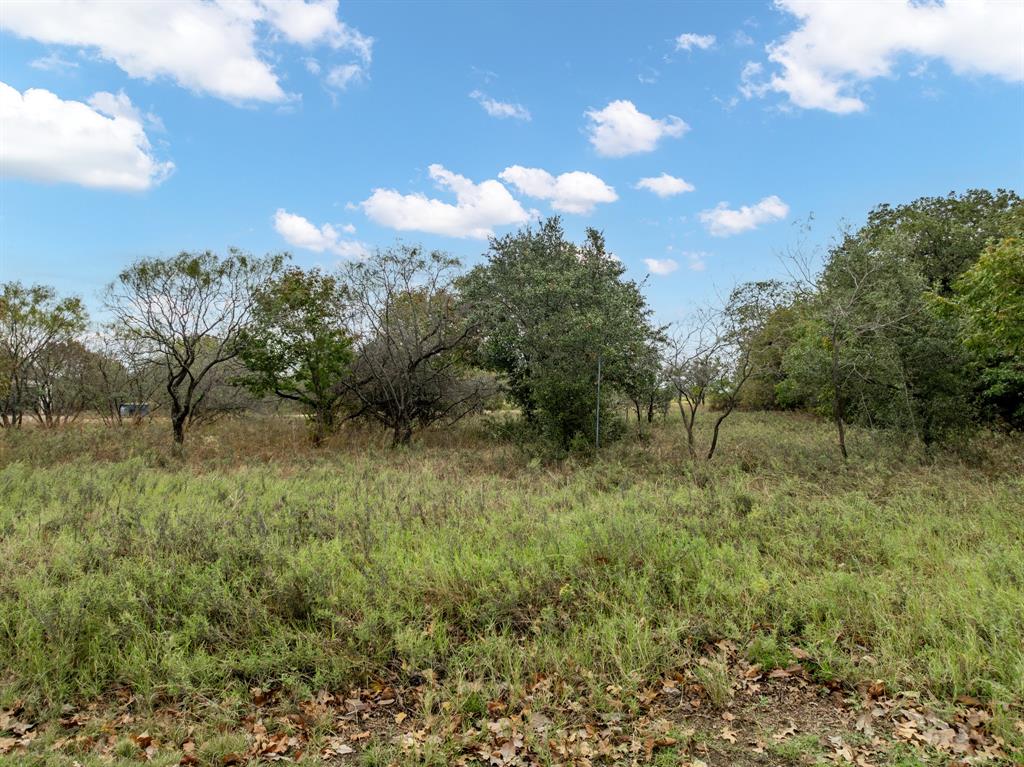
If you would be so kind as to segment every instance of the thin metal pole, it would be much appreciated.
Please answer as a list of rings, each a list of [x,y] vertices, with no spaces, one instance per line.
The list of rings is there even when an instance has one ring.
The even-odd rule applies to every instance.
[[[600,446],[600,429],[601,401],[600,397],[601,383],[601,368],[602,356],[599,352],[597,363],[597,404],[595,420],[595,450],[599,450]]]

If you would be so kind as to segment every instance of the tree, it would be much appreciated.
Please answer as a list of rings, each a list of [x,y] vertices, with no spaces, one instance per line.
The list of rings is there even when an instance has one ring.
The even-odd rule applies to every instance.
[[[1015,428],[1024,428],[1024,236],[1010,237],[991,243],[981,256],[954,284],[953,305],[961,339],[972,356],[972,367],[979,382],[979,393],[984,408],[999,420]]]
[[[970,415],[965,394],[962,355],[950,324],[933,312],[926,298],[928,283],[914,256],[915,240],[899,232],[884,238],[859,232],[847,235],[830,251],[827,263],[806,297],[808,310],[801,337],[785,352],[784,363],[788,378],[780,388],[784,397],[812,402],[835,422],[839,452],[847,459],[846,424],[855,422],[920,439],[929,447],[965,426]]]
[[[44,346],[33,362],[30,385],[33,417],[43,426],[54,427],[75,420],[85,409],[88,403],[90,363],[89,352],[80,341],[72,339],[52,342]]]
[[[475,328],[465,315],[455,284],[460,262],[437,250],[426,255],[420,247],[402,245],[386,250],[377,250],[368,260],[346,264],[343,273],[348,292],[356,354],[348,374],[340,384],[349,397],[352,414],[373,419],[392,432],[392,446],[409,444],[415,428],[424,428],[436,422],[453,422],[478,409],[497,391],[489,378],[473,374],[468,359]]]
[[[34,368],[44,353],[53,353],[57,348],[74,342],[87,326],[86,311],[80,299],[73,297],[59,299],[53,287],[38,285],[27,287],[18,282],[3,283],[0,293],[0,427],[20,427],[26,410],[35,406],[36,384]]]
[[[575,436],[590,438],[595,432],[596,415],[607,425],[613,399],[604,395],[599,406],[597,400],[597,381],[600,368],[603,391],[616,395],[641,378],[645,363],[655,371],[655,357],[648,352],[661,331],[652,326],[646,301],[636,282],[623,280],[625,267],[607,252],[602,234],[588,229],[586,242],[578,246],[566,239],[559,218],[550,218],[535,229],[529,227],[491,241],[486,263],[474,268],[461,284],[472,316],[481,329],[480,357],[484,366],[501,374],[509,393],[529,423],[535,424],[554,441],[566,447]]]
[[[923,197],[901,206],[879,205],[870,212],[865,226],[858,232],[858,239],[881,246],[897,237],[901,240],[906,258],[919,272],[929,288],[945,298],[951,295],[955,279],[973,264],[990,241],[1008,236],[1024,227],[1024,201],[1014,191],[973,189],[959,195],[952,193],[944,197]]]
[[[687,438],[687,447],[691,458],[697,457],[695,427],[699,411],[706,404],[708,395],[713,392],[724,366],[719,356],[722,340],[712,314],[703,310],[695,315],[688,326],[680,326],[670,337],[665,365],[666,376],[672,386]]]
[[[353,358],[352,339],[346,324],[350,313],[347,290],[337,277],[314,270],[306,272],[298,268],[290,268],[256,293],[252,325],[242,332],[240,340],[240,355],[248,371],[238,380],[256,395],[273,394],[283,399],[299,403],[306,411],[312,425],[313,444],[319,444],[335,427],[336,416],[345,392],[340,384]]]
[[[239,352],[239,339],[251,320],[256,292],[281,270],[285,256],[279,255],[255,258],[233,248],[224,259],[209,251],[193,253],[185,252],[169,259],[142,259],[122,271],[106,292],[105,303],[121,333],[142,345],[145,358],[162,368],[174,442],[178,446],[183,445],[186,427],[199,416],[213,389],[208,385],[215,380],[218,368],[235,359]]]
[[[90,342],[89,401],[107,424],[122,424],[126,414],[136,423],[159,408],[162,403],[156,400],[157,393],[163,388],[161,370],[148,355],[148,344],[137,337],[118,332],[117,326],[108,324],[101,327]],[[122,406],[127,406],[127,414],[122,412]]]

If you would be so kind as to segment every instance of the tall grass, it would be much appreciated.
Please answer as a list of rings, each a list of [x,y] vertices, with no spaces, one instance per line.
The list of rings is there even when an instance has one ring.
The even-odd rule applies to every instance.
[[[39,708],[99,695],[121,685],[151,699],[224,695],[225,690],[256,684],[296,690],[342,687],[370,679],[406,680],[430,672],[454,690],[467,681],[514,697],[535,675],[577,667],[592,676],[594,685],[633,685],[685,664],[711,640],[794,643],[811,652],[818,676],[852,684],[871,678],[945,699],[967,693],[1010,706],[1024,702],[1024,483],[1020,445],[1005,442],[988,458],[917,461],[865,434],[855,459],[846,467],[833,454],[828,429],[809,418],[738,413],[715,464],[691,463],[672,423],[592,457],[549,463],[513,445],[484,440],[482,424],[427,435],[413,450],[385,451],[374,433],[345,433],[320,451],[306,447],[299,423],[226,424],[196,435],[180,463],[163,446],[163,431],[85,428],[7,434],[0,442],[0,701],[20,697]]]

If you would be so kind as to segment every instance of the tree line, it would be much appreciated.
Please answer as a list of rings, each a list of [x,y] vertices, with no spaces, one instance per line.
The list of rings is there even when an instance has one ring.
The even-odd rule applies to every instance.
[[[847,457],[846,426],[853,424],[887,430],[930,447],[956,440],[974,428],[1024,428],[1024,205],[1013,191],[974,191],[872,209],[863,227],[842,232],[818,267],[800,253],[790,254],[791,279],[743,283],[718,305],[700,308],[685,322],[663,327],[655,322],[640,283],[625,278],[625,266],[607,250],[603,234],[591,228],[582,243],[569,241],[557,217],[492,240],[480,264],[468,270],[446,253],[400,244],[329,272],[295,267],[286,254],[255,257],[234,249],[222,257],[209,251],[136,261],[120,273],[103,293],[104,323],[92,327],[81,299],[58,296],[51,287],[4,283],[0,297],[0,425],[17,429],[27,417],[47,426],[59,426],[92,411],[111,424],[164,410],[175,446],[182,445],[190,428],[206,419],[244,411],[271,398],[290,403],[307,417],[313,442],[319,444],[346,420],[369,420],[388,430],[393,445],[408,444],[416,430],[455,421],[503,402],[514,405],[524,432],[565,449],[617,438],[627,429],[624,411],[641,427],[677,407],[691,456],[712,459],[726,418],[738,408],[806,410],[833,421],[840,453]],[[709,443],[699,446],[697,422],[709,418]]]

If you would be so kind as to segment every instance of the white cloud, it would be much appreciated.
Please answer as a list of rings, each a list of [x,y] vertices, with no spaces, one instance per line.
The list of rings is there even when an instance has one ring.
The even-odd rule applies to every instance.
[[[257,101],[280,102],[288,99],[264,51],[269,40],[280,39],[303,46],[324,45],[353,54],[363,69],[370,64],[373,41],[337,19],[337,0],[247,0],[243,2],[209,2],[205,0],[134,0],[122,3],[99,0],[52,0],[43,4],[35,0],[4,0],[0,27],[16,35],[49,44],[93,48],[132,77],[144,79],[170,78],[181,86],[232,102]]]
[[[749,34],[742,30],[737,30],[733,37],[733,44],[738,47],[744,47],[753,45],[755,41]]]
[[[361,242],[343,240],[336,229],[330,224],[325,224],[319,228],[307,219],[279,208],[274,214],[274,228],[292,246],[319,253],[328,252],[344,258],[361,258],[368,254],[367,248]],[[343,232],[354,233],[354,228],[350,225],[343,227]]]
[[[525,223],[531,216],[499,181],[491,179],[477,184],[462,176],[449,171],[439,164],[433,164],[428,167],[430,175],[440,187],[450,189],[457,196],[455,205],[417,193],[405,195],[390,189],[377,189],[359,205],[371,219],[380,224],[398,230],[411,230],[463,238],[468,237],[483,239],[493,235],[493,227]]]
[[[676,50],[684,50],[689,51],[695,48],[706,50],[714,46],[717,38],[713,35],[703,35],[692,33],[685,33],[679,35],[676,39]]]
[[[635,186],[638,189],[646,189],[663,198],[696,190],[693,185],[681,178],[675,177],[663,172],[660,176],[643,178],[639,180]]]
[[[706,263],[705,259],[711,254],[703,251],[684,251],[683,254],[687,259],[688,263],[688,268],[693,271],[704,271],[706,267]]]
[[[1024,81],[1024,45],[1020,42],[1024,23],[1024,4],[1014,0],[948,0],[944,3],[892,2],[777,0],[777,7],[797,17],[800,27],[768,48],[770,61],[778,66],[765,87],[786,95],[791,103],[802,108],[821,109],[840,114],[860,112],[867,108],[861,97],[862,85],[875,78],[890,76],[896,63],[903,54],[932,59],[943,59],[957,74],[996,76],[1011,82]],[[764,91],[753,91],[750,95],[761,95]]]
[[[647,267],[649,272],[656,275],[663,276],[673,273],[678,269],[678,263],[671,258],[661,259],[645,258],[644,262]]]
[[[338,90],[346,90],[350,84],[363,81],[366,75],[366,71],[361,64],[350,63],[333,67],[329,70],[325,80],[327,85]]]
[[[342,231],[348,234],[353,234],[356,232],[356,228],[353,224],[349,223],[342,226]]]
[[[737,210],[728,208],[726,202],[721,202],[713,209],[702,211],[699,215],[701,222],[705,224],[712,235],[718,237],[726,237],[754,229],[762,224],[783,219],[789,214],[789,206],[775,194],[762,199],[752,206],[742,206]]]
[[[741,72],[741,78],[739,89],[742,95],[748,99],[763,96],[771,87],[769,82],[765,81],[763,77],[764,68],[762,63],[754,61],[747,61]]]
[[[551,201],[552,207],[557,211],[574,214],[590,214],[597,204],[614,202],[618,197],[614,189],[597,176],[590,173],[578,171],[563,173],[556,177],[545,170],[538,168],[528,168],[516,165],[507,168],[499,174],[499,178],[516,187],[519,192],[528,196]]]
[[[590,110],[585,113],[591,122],[588,128],[590,141],[600,155],[611,157],[622,157],[630,154],[653,151],[662,137],[681,137],[690,127],[676,115],[657,120],[639,111],[629,100],[617,100],[609,103],[603,110]]]
[[[52,52],[45,56],[35,59],[30,62],[30,66],[36,69],[58,73],[65,73],[70,71],[79,67],[78,62],[66,59],[56,52]]]
[[[142,117],[125,94],[96,93],[87,103],[63,100],[53,93],[43,89],[30,89],[22,93],[0,81],[0,120],[3,126],[3,139],[0,143],[0,167],[5,175],[46,182],[67,182],[89,187],[125,190],[145,190],[163,181],[173,171],[174,163],[156,159],[144,129]]]
[[[520,104],[507,102],[502,102],[489,97],[479,90],[474,90],[468,95],[472,98],[477,101],[490,116],[500,118],[511,118],[526,121],[530,121],[532,118],[528,109]]]

